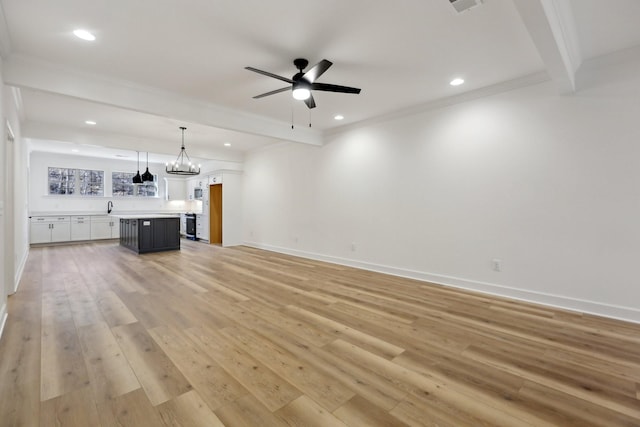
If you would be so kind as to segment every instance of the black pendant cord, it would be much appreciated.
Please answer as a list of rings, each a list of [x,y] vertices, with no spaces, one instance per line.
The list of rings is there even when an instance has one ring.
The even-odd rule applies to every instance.
[[[149,169],[148,152],[146,152],[146,170],[142,175],[141,177],[143,182],[152,182],[154,179],[153,175],[150,173]]]

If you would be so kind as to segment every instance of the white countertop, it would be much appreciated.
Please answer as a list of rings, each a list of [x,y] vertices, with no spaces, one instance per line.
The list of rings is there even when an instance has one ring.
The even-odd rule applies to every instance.
[[[108,215],[115,218],[124,219],[145,219],[168,218],[178,218],[180,214],[158,214],[150,213],[146,214],[143,213],[139,214],[117,215],[115,214]]]
[[[77,211],[73,212],[69,211],[42,211],[38,212],[32,212],[28,215],[32,217],[41,216],[102,216],[119,217],[123,216],[136,217],[152,215],[180,216],[179,215],[186,212],[137,212],[133,211],[115,212],[108,214],[105,212],[85,212]]]

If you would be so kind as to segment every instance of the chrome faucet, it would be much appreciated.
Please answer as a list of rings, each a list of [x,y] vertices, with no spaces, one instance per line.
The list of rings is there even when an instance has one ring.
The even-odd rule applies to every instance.
[[[113,208],[113,203],[112,201],[108,201],[107,208],[107,213],[110,214],[112,212]]]

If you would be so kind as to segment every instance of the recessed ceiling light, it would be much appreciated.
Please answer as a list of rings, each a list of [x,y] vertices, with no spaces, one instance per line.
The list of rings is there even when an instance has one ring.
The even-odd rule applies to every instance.
[[[77,29],[73,31],[74,35],[79,38],[88,41],[93,41],[96,39],[95,35],[94,35],[88,31],[83,29]]]
[[[96,125],[96,122],[91,120],[87,120],[86,119],[85,124],[90,125]]]
[[[231,145],[231,143],[227,142],[225,143],[224,144],[225,147],[230,147]]]
[[[77,149],[72,149],[71,151],[75,153],[78,153],[80,151]]]
[[[464,79],[460,78],[456,78],[450,81],[450,83],[451,86],[456,86],[460,85],[464,83]]]
[[[344,118],[344,116],[342,115],[338,115],[340,114],[334,116],[335,121],[336,120],[343,120]]]

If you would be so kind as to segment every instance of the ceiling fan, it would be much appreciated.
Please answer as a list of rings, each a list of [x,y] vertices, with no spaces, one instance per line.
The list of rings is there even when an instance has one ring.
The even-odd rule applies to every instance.
[[[294,66],[299,70],[292,78],[287,78],[265,71],[250,67],[245,67],[245,69],[277,79],[291,84],[292,85],[255,96],[252,98],[257,99],[289,90],[292,90],[293,98],[304,101],[308,108],[315,108],[316,106],[311,90],[316,90],[334,92],[359,94],[362,90],[358,88],[322,83],[315,83],[316,79],[322,75],[334,63],[324,59],[305,72],[303,70],[308,66],[308,60],[302,58],[298,58],[293,61]]]

